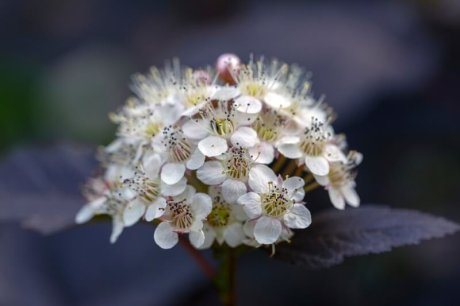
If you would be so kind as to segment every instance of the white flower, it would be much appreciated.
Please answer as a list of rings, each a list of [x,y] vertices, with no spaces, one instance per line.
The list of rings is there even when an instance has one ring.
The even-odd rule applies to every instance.
[[[243,221],[248,219],[241,206],[230,204],[224,200],[220,189],[211,187],[209,192],[212,198],[213,207],[211,212],[207,217],[204,227],[205,240],[203,244],[200,248],[204,249],[211,247],[214,241],[217,241],[221,246],[224,242],[231,247],[236,247],[244,242],[246,238],[243,228]]]
[[[297,131],[297,126],[287,117],[282,115],[276,110],[267,109],[261,112],[253,124],[254,129],[255,129],[260,142],[248,150],[257,163],[269,164],[274,160],[275,156],[275,148],[274,148],[281,136],[292,133]]]
[[[299,135],[291,136],[286,136],[281,139],[277,147],[280,153],[289,158],[295,159],[299,159],[301,164],[305,163],[307,169],[315,175],[327,175],[329,171],[329,162],[341,161],[345,161],[346,157],[336,145],[332,141],[332,131],[329,126],[320,121],[316,118],[313,118],[310,125],[302,129],[301,133]]]
[[[154,234],[154,239],[157,245],[164,249],[169,249],[175,246],[178,241],[178,233],[189,233],[189,239],[193,246],[197,248],[201,246],[204,242],[205,238],[203,230],[203,222],[212,210],[212,203],[211,199],[207,194],[201,193],[197,193],[193,187],[188,186],[183,194],[175,197],[168,197],[162,208],[157,210],[156,215],[160,217],[162,221],[157,227]],[[163,214],[160,213],[163,209]]]
[[[183,127],[184,133],[188,138],[199,140],[198,147],[202,154],[209,157],[215,157],[227,151],[228,147],[227,139],[234,145],[244,147],[251,147],[258,143],[257,133],[254,129],[248,126],[257,118],[256,114],[243,113],[237,110],[238,106],[230,100],[213,100],[207,103],[200,109],[199,113],[185,122]]]
[[[262,244],[257,241],[254,235],[254,229],[258,219],[252,219],[254,220],[249,220],[244,224],[243,228],[244,234],[245,232],[245,237],[243,240],[243,244],[244,244],[251,247],[257,248],[264,244]],[[292,230],[285,226],[283,226],[282,229],[281,233],[277,241],[278,242],[285,241],[289,242],[291,238],[292,238],[294,234]]]
[[[145,205],[133,195],[130,191],[123,187],[111,186],[106,181],[102,184],[92,186],[98,188],[103,185],[105,190],[101,189],[95,192],[97,193],[104,192],[81,208],[76,217],[76,223],[81,224],[88,221],[97,215],[108,215],[112,217],[112,233],[109,241],[112,243],[116,242],[124,227],[130,226],[134,224],[132,218],[136,218],[138,220],[142,216]],[[98,181],[92,181],[93,184]],[[128,205],[130,206],[129,211],[128,210]],[[138,212],[142,210],[142,214]],[[138,217],[135,215],[141,215]]]
[[[310,213],[301,201],[304,196],[304,181],[299,177],[290,177],[284,181],[274,173],[271,169],[264,165],[256,165],[250,170],[248,183],[252,191],[245,194],[238,198],[238,203],[243,205],[245,211],[250,219],[257,219],[254,228],[254,236],[257,242],[261,244],[274,244],[280,237],[284,227],[296,229],[302,229],[308,227],[311,222],[311,218]]]
[[[167,63],[164,70],[161,71],[155,67],[151,67],[149,75],[144,75],[138,74],[133,77],[133,82],[132,89],[136,94],[138,98],[146,104],[157,105],[177,105],[186,106],[181,96],[181,92],[182,88],[188,88],[188,84],[192,84],[196,81],[192,77],[190,69],[185,68],[181,68],[178,60],[174,60],[171,64]]]
[[[159,152],[166,162],[162,167],[160,176],[162,181],[169,185],[173,185],[179,182],[184,176],[186,169],[194,170],[197,169],[203,165],[205,157],[190,140],[184,136],[182,129],[172,126],[167,126],[162,131],[154,140],[153,147],[156,152]]]
[[[208,185],[218,185],[222,184],[222,195],[226,202],[235,203],[239,196],[247,192],[247,188],[246,183],[248,179],[250,170],[253,164],[253,161],[247,149],[239,147],[231,147],[228,152],[223,155],[219,160],[206,161],[201,168],[197,170],[197,176],[199,180]]]
[[[358,207],[360,203],[360,199],[355,190],[356,183],[355,182],[355,173],[353,172],[353,168],[362,161],[362,154],[355,152],[350,152],[346,163],[336,162],[331,163],[330,172],[325,176],[315,176],[316,181],[321,185],[325,187],[328,191],[331,202],[337,209],[345,209],[345,202],[354,207]]]
[[[254,99],[264,102],[267,106],[276,110],[289,107],[292,102],[292,100],[289,94],[289,90],[286,85],[294,79],[297,81],[296,77],[289,72],[288,65],[273,60],[270,65],[264,65],[262,60],[254,62],[252,59],[247,65],[243,65],[240,72],[237,76],[237,87],[242,94],[242,95],[234,101],[243,104],[247,101]]]

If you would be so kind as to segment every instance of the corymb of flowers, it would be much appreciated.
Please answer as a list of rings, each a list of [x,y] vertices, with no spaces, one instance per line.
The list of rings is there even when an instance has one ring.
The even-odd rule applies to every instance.
[[[169,249],[177,244],[181,235],[187,235],[194,248],[205,249],[217,244],[233,248],[242,245],[257,247],[289,241],[294,234],[293,229],[307,229],[313,220],[305,203],[309,191],[321,187],[327,190],[331,203],[338,209],[344,209],[346,205],[358,206],[360,201],[355,189],[355,168],[363,158],[357,151],[348,151],[344,135],[336,134],[331,124],[335,117],[330,107],[313,97],[307,76],[300,68],[276,61],[265,62],[263,58],[243,64],[236,55],[224,54],[218,58],[215,68],[194,70],[181,67],[175,60],[163,70],[152,68],[149,74],[135,76],[132,88],[135,95],[117,112],[110,115],[111,120],[118,125],[117,138],[99,152],[103,173],[89,180],[84,191],[88,202],[77,214],[76,223],[85,223],[97,215],[109,215],[113,222],[111,242],[115,242],[124,229],[140,222],[149,222],[156,226],[153,236],[155,243],[163,249]]]

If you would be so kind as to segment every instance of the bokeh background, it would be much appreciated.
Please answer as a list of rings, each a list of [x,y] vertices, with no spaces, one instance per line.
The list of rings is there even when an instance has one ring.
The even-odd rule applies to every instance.
[[[165,60],[178,56],[185,65],[199,67],[212,64],[222,52],[234,52],[246,61],[251,53],[299,64],[311,72],[315,97],[323,95],[339,115],[335,128],[347,134],[350,145],[364,153],[365,159],[359,170],[358,189],[364,203],[382,203],[395,207],[415,208],[460,222],[460,4],[457,0],[336,1],[306,1],[142,0],[120,1],[98,0],[52,0],[32,1],[0,0],[0,156],[6,156],[17,147],[66,141],[92,145],[109,143],[114,130],[106,114],[120,106],[129,95],[130,76],[137,72],[146,72],[151,65],[163,65]],[[0,305],[111,305],[217,305],[217,299],[209,283],[183,250],[162,251],[152,243],[152,228],[140,226],[127,230],[115,246],[108,243],[109,224],[93,225],[46,237],[24,230],[13,224],[0,224]],[[386,254],[349,259],[342,265],[328,270],[311,272],[273,261],[263,253],[254,252],[243,257],[238,266],[239,305],[460,305],[460,235],[412,247],[405,247]],[[307,197],[308,207],[315,212],[329,206],[325,192],[316,191]]]

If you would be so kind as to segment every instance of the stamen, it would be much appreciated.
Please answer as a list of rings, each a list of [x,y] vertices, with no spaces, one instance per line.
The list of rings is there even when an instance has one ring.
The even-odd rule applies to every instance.
[[[283,125],[284,119],[279,115],[278,115],[276,111],[272,112],[269,111],[262,114],[257,119],[254,124],[254,127],[258,135],[263,141],[273,142],[277,140],[279,134],[279,130]]]
[[[193,222],[193,218],[192,213],[190,207],[186,201],[187,200],[183,200],[178,202],[169,202],[168,207],[171,214],[172,223],[175,228],[179,230],[186,230],[190,228]]]
[[[318,156],[322,154],[325,145],[329,137],[329,133],[324,130],[324,124],[317,119],[313,117],[312,122],[310,127],[306,127],[303,134],[303,138],[300,144],[300,147],[305,154],[312,156]]]
[[[137,193],[145,202],[150,203],[156,200],[160,193],[160,186],[159,182],[151,179],[141,170],[135,171],[134,177],[130,179],[127,179],[122,183]]]
[[[237,147],[232,147],[226,160],[226,166],[225,171],[228,176],[234,179],[244,180],[248,177],[251,163],[252,161],[247,150],[248,149]]]
[[[163,138],[162,142],[166,149],[168,153],[169,160],[173,162],[181,162],[185,161],[190,158],[192,153],[192,149],[191,145],[188,140],[184,137],[182,129],[176,129],[171,126],[163,128]]]
[[[216,227],[222,227],[227,225],[229,221],[230,215],[230,207],[228,203],[224,202],[222,198],[220,196],[216,196],[214,199],[213,204],[213,208],[211,212],[207,217],[207,221],[211,226]]]
[[[274,217],[280,217],[284,215],[293,204],[292,200],[287,198],[287,189],[274,185],[273,182],[269,182],[269,192],[261,195],[262,208],[267,215]]]

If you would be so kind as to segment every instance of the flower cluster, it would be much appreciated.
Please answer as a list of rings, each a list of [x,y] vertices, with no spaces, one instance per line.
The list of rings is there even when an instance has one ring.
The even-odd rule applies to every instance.
[[[83,223],[100,214],[110,215],[113,221],[111,241],[115,242],[123,229],[142,221],[155,223],[154,240],[160,248],[169,249],[176,245],[181,235],[187,234],[192,245],[198,248],[207,248],[215,244],[237,247],[242,244],[255,247],[287,241],[294,235],[293,229],[305,229],[311,224],[311,215],[304,202],[305,192],[323,185],[328,192],[332,203],[337,209],[345,209],[345,203],[355,206],[359,206],[359,198],[355,191],[354,170],[363,157],[355,151],[347,152],[344,136],[335,134],[331,124],[335,116],[329,107],[312,97],[309,83],[301,69],[274,60],[266,64],[261,58],[242,65],[236,56],[228,54],[219,57],[215,69],[194,70],[180,67],[176,61],[161,71],[153,68],[149,74],[135,76],[133,87],[135,94],[121,110],[109,116],[118,126],[117,139],[99,152],[104,171],[102,175],[89,181],[85,194],[89,202],[81,209],[76,218],[77,223]]]

